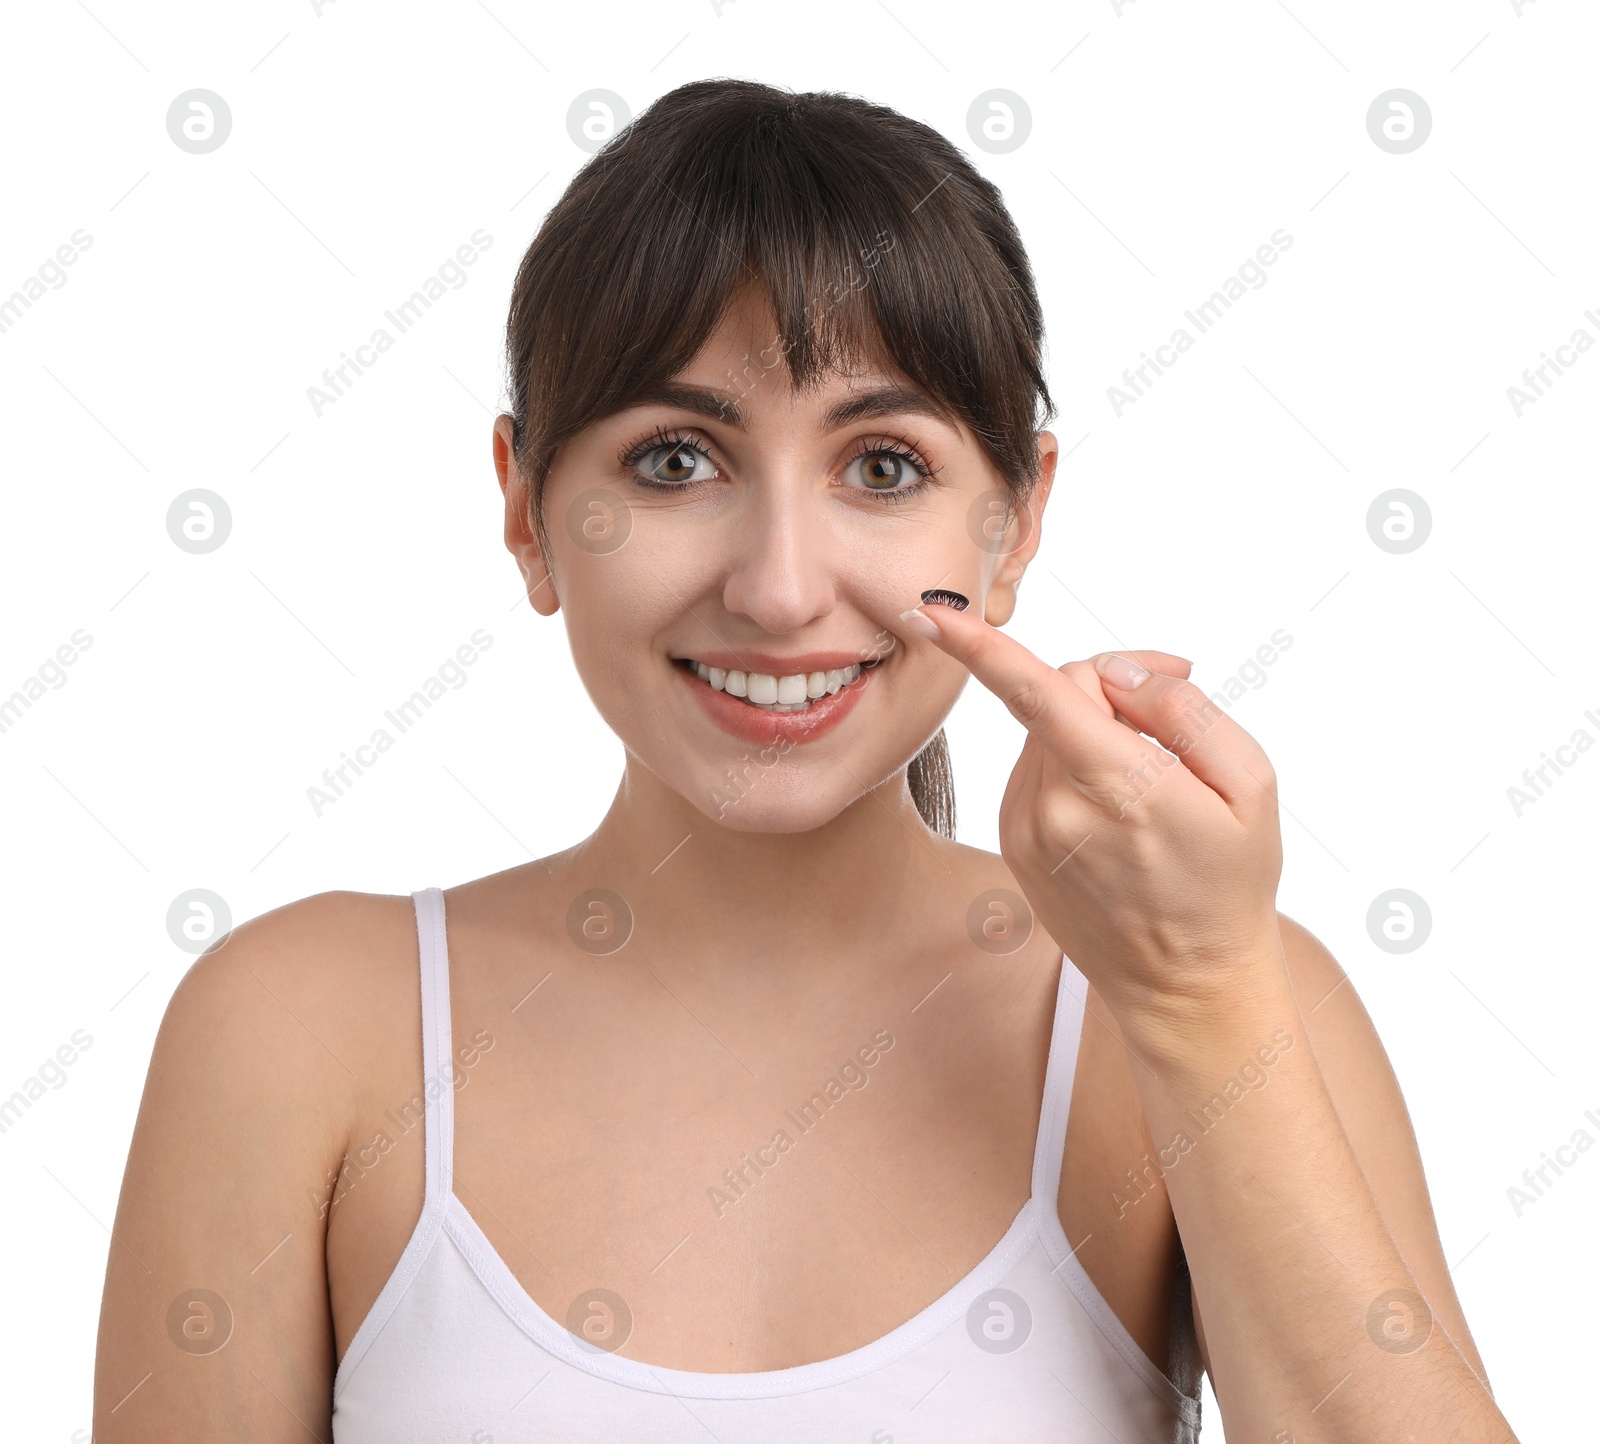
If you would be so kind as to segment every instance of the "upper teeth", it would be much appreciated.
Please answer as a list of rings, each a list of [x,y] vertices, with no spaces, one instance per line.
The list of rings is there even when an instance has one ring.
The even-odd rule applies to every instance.
[[[859,663],[842,668],[781,676],[715,668],[696,661],[691,663],[695,672],[713,688],[744,699],[753,704],[790,708],[805,707],[810,700],[837,693],[842,687],[859,679],[863,669]]]

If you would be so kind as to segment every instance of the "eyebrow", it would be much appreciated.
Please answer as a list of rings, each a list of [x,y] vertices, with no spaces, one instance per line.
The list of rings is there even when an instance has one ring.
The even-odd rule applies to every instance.
[[[822,419],[822,430],[831,431],[862,421],[895,414],[914,414],[927,416],[954,428],[956,424],[945,409],[917,388],[890,384],[855,393],[836,403],[825,412]],[[749,418],[736,397],[716,389],[669,382],[656,387],[635,399],[634,405],[660,404],[684,410],[746,430]]]

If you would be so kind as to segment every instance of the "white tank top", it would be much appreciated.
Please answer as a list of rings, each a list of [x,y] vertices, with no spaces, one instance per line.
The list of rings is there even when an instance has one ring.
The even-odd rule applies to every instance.
[[[452,1189],[453,1066],[443,894],[434,887],[413,894],[419,933],[425,1085],[425,1193],[421,1215],[399,1261],[339,1363],[334,1384],[334,1444],[642,1444],[968,1444],[988,1440],[1190,1444],[1198,1438],[1199,1406],[1146,1357],[1079,1264],[1060,1224],[1055,1204],[1087,984],[1072,963],[1063,957],[1033,1166],[1031,1195],[987,1257],[946,1293],[888,1334],[839,1356],[780,1370],[706,1373],[657,1366],[597,1347],[542,1311],[499,1256]]]

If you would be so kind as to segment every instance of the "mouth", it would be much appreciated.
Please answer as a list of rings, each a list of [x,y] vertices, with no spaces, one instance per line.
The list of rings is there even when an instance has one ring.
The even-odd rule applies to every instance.
[[[838,695],[842,691],[856,687],[865,673],[882,664],[883,658],[868,658],[835,666],[811,666],[806,670],[764,672],[716,666],[696,658],[672,658],[674,665],[698,678],[710,691],[721,692],[755,710],[772,714],[802,714]],[[796,659],[795,667],[822,659]]]

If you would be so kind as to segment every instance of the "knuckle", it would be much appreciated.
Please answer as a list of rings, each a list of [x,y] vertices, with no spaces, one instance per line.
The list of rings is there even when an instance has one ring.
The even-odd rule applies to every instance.
[[[1182,721],[1198,734],[1208,731],[1227,715],[1211,697],[1192,682],[1184,681],[1169,691],[1168,704]]]
[[[1040,805],[1036,826],[1039,841],[1045,851],[1055,854],[1071,851],[1082,839],[1084,829],[1079,811],[1067,798],[1056,796],[1043,799]]]
[[[1043,721],[1049,715],[1050,705],[1048,696],[1044,689],[1030,681],[1023,681],[1009,690],[1005,700],[1008,709],[1017,721],[1030,728]]]
[[[1216,728],[1227,715],[1210,697],[1192,684],[1186,682],[1169,690],[1158,702],[1158,711],[1167,735],[1172,738],[1171,748],[1180,758]]]

